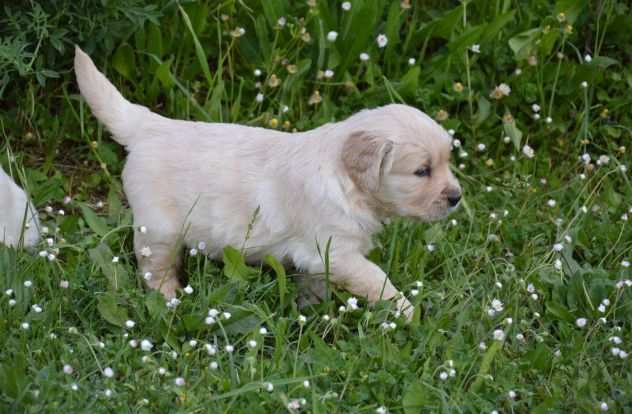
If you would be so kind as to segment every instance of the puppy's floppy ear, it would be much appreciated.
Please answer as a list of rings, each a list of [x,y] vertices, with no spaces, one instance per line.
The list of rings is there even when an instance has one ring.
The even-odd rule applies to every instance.
[[[374,192],[378,190],[381,176],[384,168],[387,163],[387,159],[393,147],[393,142],[387,139],[373,136],[364,131],[358,131],[351,134],[344,143],[342,151],[342,161],[348,173],[355,184],[364,191],[370,192]]]

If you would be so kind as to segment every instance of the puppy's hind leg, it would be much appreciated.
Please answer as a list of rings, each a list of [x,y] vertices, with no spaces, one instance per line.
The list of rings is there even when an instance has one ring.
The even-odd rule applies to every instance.
[[[177,276],[178,271],[180,267],[182,258],[182,243],[176,232],[167,234],[153,232],[150,229],[144,234],[136,230],[134,237],[134,243],[135,251],[139,267],[148,287],[159,290],[167,300],[176,297],[176,290],[182,287]]]

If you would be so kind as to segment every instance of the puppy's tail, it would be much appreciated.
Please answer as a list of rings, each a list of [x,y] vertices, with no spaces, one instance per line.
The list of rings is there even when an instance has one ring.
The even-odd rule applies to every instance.
[[[81,94],[85,99],[94,114],[108,129],[112,133],[115,140],[119,143],[126,146],[130,144],[132,140],[139,130],[142,123],[141,121],[152,113],[145,107],[131,103],[125,99],[106,77],[98,70],[89,56],[76,45],[75,50],[74,69]]]

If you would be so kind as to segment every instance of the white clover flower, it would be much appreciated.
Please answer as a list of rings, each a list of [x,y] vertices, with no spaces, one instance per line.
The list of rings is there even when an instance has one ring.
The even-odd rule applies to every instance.
[[[443,381],[447,380],[449,376],[447,372],[443,371],[441,371],[439,375],[439,378]]]
[[[563,265],[561,260],[559,259],[555,259],[554,264],[554,268],[557,270],[561,270]]]
[[[228,343],[225,347],[225,351],[229,353],[235,352],[234,351],[234,346],[229,344]]]
[[[582,87],[580,88],[586,89],[588,87],[588,83],[586,81],[582,81],[584,82],[581,82],[580,86]]]
[[[575,322],[577,327],[581,328],[585,327],[587,323],[587,319],[585,318],[577,318]]]
[[[522,153],[528,158],[533,158],[535,154],[533,148],[528,145],[524,145],[522,149]]]
[[[534,103],[531,107],[533,112],[538,113],[536,112],[540,112],[541,108],[537,103]]]
[[[272,392],[274,389],[274,385],[272,384],[273,383],[267,382],[262,385],[264,385],[264,389],[268,392]]]
[[[627,359],[628,355],[628,353],[626,351],[622,350],[620,350],[619,355],[620,358],[623,359]]]
[[[257,68],[258,69],[255,69],[253,73],[255,77],[260,77],[262,75],[262,71],[261,70]]]
[[[43,258],[47,257],[48,253],[46,250],[43,250],[39,252],[38,255]]]
[[[21,328],[24,330],[28,330],[30,328],[30,324],[28,322],[25,322],[21,323]]]
[[[59,284],[59,287],[63,289],[68,289],[69,287],[69,281],[67,280],[61,280]]]
[[[228,320],[232,317],[232,314],[229,312],[223,312],[222,315],[223,319]]]
[[[284,27],[286,25],[287,21],[285,17],[283,16],[282,16],[277,20],[277,24],[281,27]]]
[[[248,346],[253,349],[257,347],[257,341],[251,339],[251,340],[248,341]]]
[[[356,310],[359,308],[358,305],[358,299],[354,297],[350,297],[347,301],[347,307],[351,309],[352,310]]]
[[[622,343],[622,339],[618,336],[613,336],[608,339],[608,340],[613,343],[617,345],[618,345]]]
[[[478,44],[474,44],[469,47],[469,50],[474,53],[480,53],[480,45]]]
[[[375,414],[387,414],[388,412],[387,408],[383,406],[379,406],[381,407],[376,408],[375,412],[377,413]]]
[[[125,322],[125,326],[130,329],[133,328],[134,328],[135,324],[136,323],[132,320],[128,320]]]
[[[299,410],[301,406],[300,403],[301,402],[297,399],[291,399],[287,404],[287,410],[291,412]]]
[[[496,311],[492,308],[488,308],[487,311],[487,315],[490,317],[494,317],[496,315]]]
[[[197,255],[198,254],[198,250],[195,248],[191,248],[189,252],[189,255],[193,257]]]
[[[338,36],[338,33],[335,31],[331,31],[327,33],[327,40],[330,42],[335,42]]]
[[[69,375],[73,374],[74,370],[72,366],[68,364],[65,364],[63,367],[63,372],[68,375]]]
[[[449,369],[448,374],[451,377],[455,377],[456,375],[456,370],[452,368],[453,369]]]
[[[511,390],[509,391],[508,392],[508,397],[512,400],[516,399],[517,395],[517,393],[515,391]]]
[[[104,393],[105,397],[109,398],[113,395],[113,391],[109,388],[104,391]]]
[[[345,313],[347,310],[346,306],[342,305],[338,308],[339,313]]]
[[[411,296],[416,297],[414,296],[418,296],[419,292],[419,290],[417,289],[412,289],[410,292]]]
[[[515,338],[519,341],[523,342],[525,339],[524,335],[521,333],[517,333],[519,334],[516,334]]]
[[[505,334],[503,330],[497,329],[495,331],[494,329],[493,336],[494,340],[501,341],[503,341],[505,338]]]
[[[261,327],[259,330],[259,332],[261,335],[265,335],[269,332],[268,331],[265,327]]]
[[[482,340],[479,344],[479,348],[481,351],[485,351],[487,348],[487,346],[485,342],[483,341]]]
[[[174,381],[175,385],[181,387],[185,385],[185,379],[181,377],[177,377]]]
[[[138,341],[134,339],[131,339],[128,343],[131,348],[136,348],[138,345]]]
[[[507,318],[506,317],[505,322],[508,325],[512,325],[513,323],[513,319],[511,318]]]
[[[563,249],[563,245],[560,243],[555,243],[553,246],[553,251],[558,252],[562,251]]]
[[[349,11],[351,8],[352,7],[351,2],[347,1],[346,1],[342,3],[341,8],[345,11]]]
[[[504,306],[502,302],[498,299],[494,298],[492,301],[491,305],[494,310],[498,312],[500,312],[504,310]]]
[[[462,144],[461,145],[461,141],[458,139],[453,139],[452,144],[453,147],[456,148],[460,148]]]
[[[193,293],[194,291],[194,290],[191,285],[187,285],[183,290],[185,294],[189,295]]]
[[[631,266],[630,261],[624,259],[624,260],[621,261],[621,266],[625,268],[629,268]]]
[[[31,308],[36,313],[41,313],[43,311],[42,307],[38,304],[33,304]]]
[[[141,349],[146,352],[147,352],[151,351],[154,345],[153,346],[152,342],[147,339],[143,339],[141,342]]]
[[[77,391],[79,387],[78,386],[76,383],[72,383],[70,387],[72,389],[70,390]]]
[[[333,77],[334,75],[334,71],[330,69],[326,69],[324,73],[324,77],[328,79]]]
[[[328,322],[329,322],[331,318],[330,317],[330,316],[326,314],[322,316],[323,321]]]
[[[554,199],[550,199],[547,201],[547,205],[552,208],[556,206],[557,203],[556,202]]]
[[[176,298],[171,298],[166,304],[167,308],[171,309],[175,309],[181,302],[180,300]]]
[[[521,68],[516,68],[514,72],[514,75],[518,76],[522,74],[522,72]]]
[[[211,316],[207,316],[205,319],[205,324],[208,325],[214,325],[216,323],[216,319],[215,318]]]
[[[606,306],[609,306],[610,304],[610,300],[608,298],[604,298],[602,301],[602,304]]]
[[[359,55],[361,61],[365,62],[369,60],[370,58],[370,56],[366,53],[364,52]]]
[[[119,262],[119,258],[118,256],[114,256],[112,259],[112,263],[117,263]]]
[[[205,344],[205,348],[209,356],[210,355],[214,355],[217,353],[217,349],[214,345],[210,344]]]
[[[598,311],[601,313],[605,313],[606,311],[606,307],[603,303],[598,306]]]
[[[31,280],[27,280],[23,283],[24,287],[28,288],[32,287],[33,284]]]
[[[434,252],[436,250],[436,246],[434,244],[430,243],[426,245],[426,249],[430,252]]]
[[[477,149],[480,153],[481,152],[485,151],[486,147],[486,145],[482,143],[480,143],[477,145]]]
[[[212,370],[217,370],[219,368],[219,364],[215,361],[213,361],[209,364],[209,368]]]
[[[411,58],[408,59],[408,63],[410,66],[415,65],[416,61],[416,59],[411,57]]]
[[[108,378],[112,378],[114,376],[114,372],[112,368],[110,367],[106,367],[103,371],[103,375]]]
[[[65,205],[69,204],[72,200],[72,199],[69,195],[65,196],[63,200],[63,204]]]
[[[388,43],[388,39],[386,35],[384,34],[379,34],[376,39],[376,41],[378,45],[379,48],[384,48],[387,44]]]
[[[160,367],[158,370],[159,375],[163,376],[167,374],[167,370],[164,367]]]
[[[592,59],[591,55],[590,54],[586,54],[584,57],[584,62],[587,63],[591,63]]]
[[[264,95],[262,93],[258,93],[255,98],[256,102],[260,103],[263,102],[264,98]]]
[[[552,119],[551,117],[547,117],[546,116],[545,121],[547,124],[551,124],[553,120]]]
[[[193,348],[195,348],[196,347],[198,343],[197,340],[193,339],[189,341],[189,345]]]
[[[607,412],[609,408],[607,403],[602,401],[599,406],[600,410],[603,412]]]

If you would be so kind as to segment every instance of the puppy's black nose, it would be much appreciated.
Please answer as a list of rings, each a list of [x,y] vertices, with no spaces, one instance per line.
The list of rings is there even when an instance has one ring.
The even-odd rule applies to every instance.
[[[456,206],[459,202],[461,198],[461,194],[454,194],[456,195],[451,195],[447,197],[447,199],[451,207],[452,207]]]

